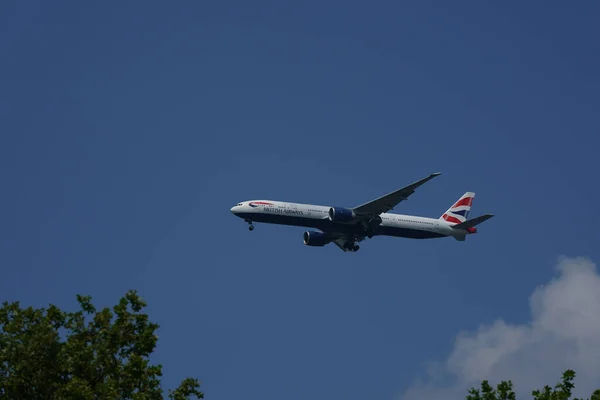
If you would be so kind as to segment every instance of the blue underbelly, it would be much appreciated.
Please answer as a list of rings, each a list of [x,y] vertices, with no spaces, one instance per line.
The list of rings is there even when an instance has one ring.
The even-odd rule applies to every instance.
[[[275,224],[297,226],[311,228],[315,228],[327,232],[355,233],[359,234],[363,233],[362,227],[354,225],[350,225],[335,223],[333,223],[326,218],[314,218],[303,216],[263,213],[241,213],[237,215],[241,218],[250,220],[254,222]]]
[[[439,233],[423,230],[407,228],[396,227],[390,226],[380,226],[376,232],[377,235],[399,237],[417,239],[429,239],[436,238],[445,237],[445,235]]]
[[[237,215],[241,218],[250,220],[254,222],[296,226],[310,228],[314,228],[326,232],[331,232],[364,235],[364,231],[361,225],[352,225],[333,223],[325,218],[312,218],[304,216],[263,213],[245,213]],[[375,235],[398,237],[417,239],[427,239],[444,237],[445,235],[438,233],[425,230],[388,226],[382,225],[375,231]]]

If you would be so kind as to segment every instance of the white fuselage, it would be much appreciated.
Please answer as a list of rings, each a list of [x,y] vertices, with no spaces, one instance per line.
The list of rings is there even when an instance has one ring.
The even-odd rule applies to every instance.
[[[331,221],[329,214],[331,207],[325,206],[266,200],[244,201],[231,208],[233,214],[249,222],[259,222],[316,228],[326,232],[334,232],[360,235],[364,233],[364,228],[361,224]],[[378,215],[382,220],[373,235],[380,235],[421,239],[434,238],[452,236],[459,240],[467,234],[466,230],[452,228],[452,224],[442,219],[438,219],[416,216],[391,213],[385,213]]]

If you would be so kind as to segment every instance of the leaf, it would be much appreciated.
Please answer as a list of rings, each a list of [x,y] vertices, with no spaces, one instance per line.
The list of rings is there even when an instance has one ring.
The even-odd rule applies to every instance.
[[[19,302],[3,302],[0,311],[0,399],[34,398],[41,399],[163,399],[163,392],[161,388],[162,366],[150,364],[149,359],[157,344],[158,337],[155,333],[159,326],[151,321],[143,311],[146,304],[136,291],[128,291],[113,308],[96,309],[90,296],[77,295],[80,310],[73,312],[64,311],[53,305],[46,309],[22,308]],[[175,391],[169,393],[169,397],[178,399],[203,398],[198,380],[187,377]]]

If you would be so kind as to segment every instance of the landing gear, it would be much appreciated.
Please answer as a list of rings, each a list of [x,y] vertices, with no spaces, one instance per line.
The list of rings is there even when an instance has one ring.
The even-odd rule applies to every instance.
[[[347,242],[344,244],[344,248],[349,251],[355,252],[359,250],[360,248],[356,241],[351,241],[353,242]]]
[[[362,225],[364,229],[364,233],[370,240],[375,234],[375,230],[379,227],[382,222],[381,218],[379,216],[375,216],[373,217],[367,221],[366,220],[362,221]]]
[[[254,229],[254,227],[251,220],[245,220],[245,222],[249,224],[249,231],[253,231]]]

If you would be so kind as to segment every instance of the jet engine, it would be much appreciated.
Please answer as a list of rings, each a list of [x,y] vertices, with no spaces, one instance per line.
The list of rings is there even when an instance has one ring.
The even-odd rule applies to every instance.
[[[341,222],[343,223],[352,221],[355,217],[355,213],[351,210],[346,208],[336,207],[330,207],[328,214],[329,220],[332,222]]]
[[[313,231],[307,231],[303,233],[304,244],[310,246],[324,246],[330,242],[330,240],[326,234],[321,232]]]

